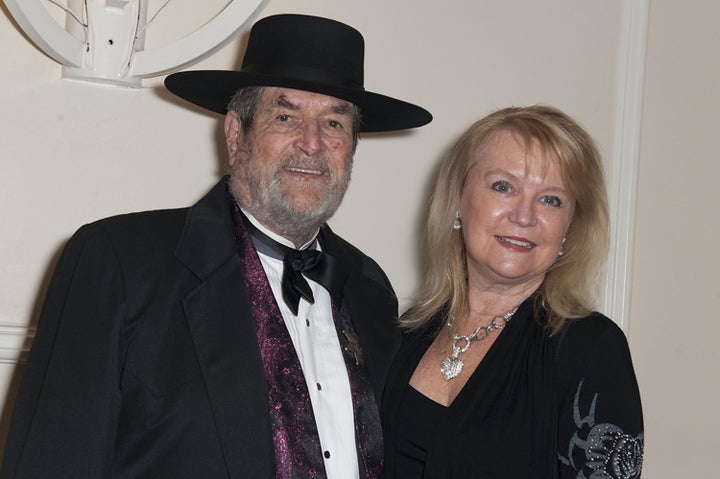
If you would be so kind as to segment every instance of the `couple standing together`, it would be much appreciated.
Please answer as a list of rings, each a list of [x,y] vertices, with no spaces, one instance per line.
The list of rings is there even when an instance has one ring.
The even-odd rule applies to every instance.
[[[16,403],[0,476],[4,478],[440,478],[639,478],[643,446],[641,404],[626,339],[614,322],[591,309],[596,276],[608,244],[609,219],[601,161],[592,139],[571,117],[549,106],[505,108],[478,120],[458,139],[441,164],[425,217],[423,284],[415,303],[399,320],[395,293],[381,267],[326,226],[347,189],[359,133],[414,129],[432,121],[430,113],[418,106],[363,89],[363,36],[351,27],[329,19],[300,15],[275,15],[254,24],[240,71],[185,71],[167,76],[165,86],[179,97],[223,115],[229,174],[191,208],[127,214],[84,225],[69,241],[55,269]]]

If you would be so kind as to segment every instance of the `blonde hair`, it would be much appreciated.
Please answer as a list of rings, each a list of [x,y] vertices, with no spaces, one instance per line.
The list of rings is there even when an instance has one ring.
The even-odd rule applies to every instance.
[[[535,105],[526,107],[513,107],[499,110],[474,123],[455,143],[441,164],[429,203],[423,240],[424,278],[416,303],[401,317],[401,327],[411,330],[423,327],[441,310],[447,315],[458,316],[465,312],[468,296],[466,253],[462,237],[452,226],[469,169],[482,159],[487,148],[496,134],[501,131],[511,131],[528,149],[536,144],[544,154],[545,169],[552,159],[558,159],[564,185],[575,201],[575,210],[566,234],[564,253],[547,272],[541,285],[534,294],[535,309],[546,309],[549,328],[556,333],[567,319],[583,317],[590,313],[595,296],[597,277],[605,260],[609,239],[609,218],[603,169],[600,156],[592,138],[576,121],[554,107]]]

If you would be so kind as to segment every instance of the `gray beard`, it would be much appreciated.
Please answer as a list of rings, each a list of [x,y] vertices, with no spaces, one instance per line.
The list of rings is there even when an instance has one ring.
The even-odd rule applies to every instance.
[[[341,183],[331,188],[321,204],[311,211],[297,211],[284,197],[281,184],[277,178],[273,178],[269,185],[265,189],[262,183],[250,178],[246,186],[231,175],[230,184],[230,191],[236,199],[242,198],[242,190],[246,188],[249,199],[249,204],[240,204],[262,224],[274,232],[300,245],[310,241],[317,231],[321,227],[332,217],[341,203],[350,181],[350,169]]]

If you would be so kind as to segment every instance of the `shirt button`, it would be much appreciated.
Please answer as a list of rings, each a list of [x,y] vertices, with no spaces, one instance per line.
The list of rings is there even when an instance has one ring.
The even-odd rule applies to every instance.
[[[309,327],[310,327],[310,321],[307,317],[306,319],[306,326]]]
[[[322,390],[322,387],[320,383],[316,383],[316,386],[319,392],[320,391]]]
[[[331,455],[329,451],[324,451],[324,457],[327,459],[329,459]]]

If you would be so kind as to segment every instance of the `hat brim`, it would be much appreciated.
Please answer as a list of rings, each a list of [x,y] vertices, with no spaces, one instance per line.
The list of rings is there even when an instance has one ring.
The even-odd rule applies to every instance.
[[[346,100],[360,107],[362,118],[359,132],[382,132],[415,128],[428,124],[432,119],[432,115],[422,107],[380,94],[358,89],[347,88],[315,82],[299,80],[249,72],[213,70],[181,71],[167,76],[164,83],[170,92],[196,105],[221,114],[226,114],[228,102],[239,88],[247,86],[266,86],[290,88],[318,93]]]

